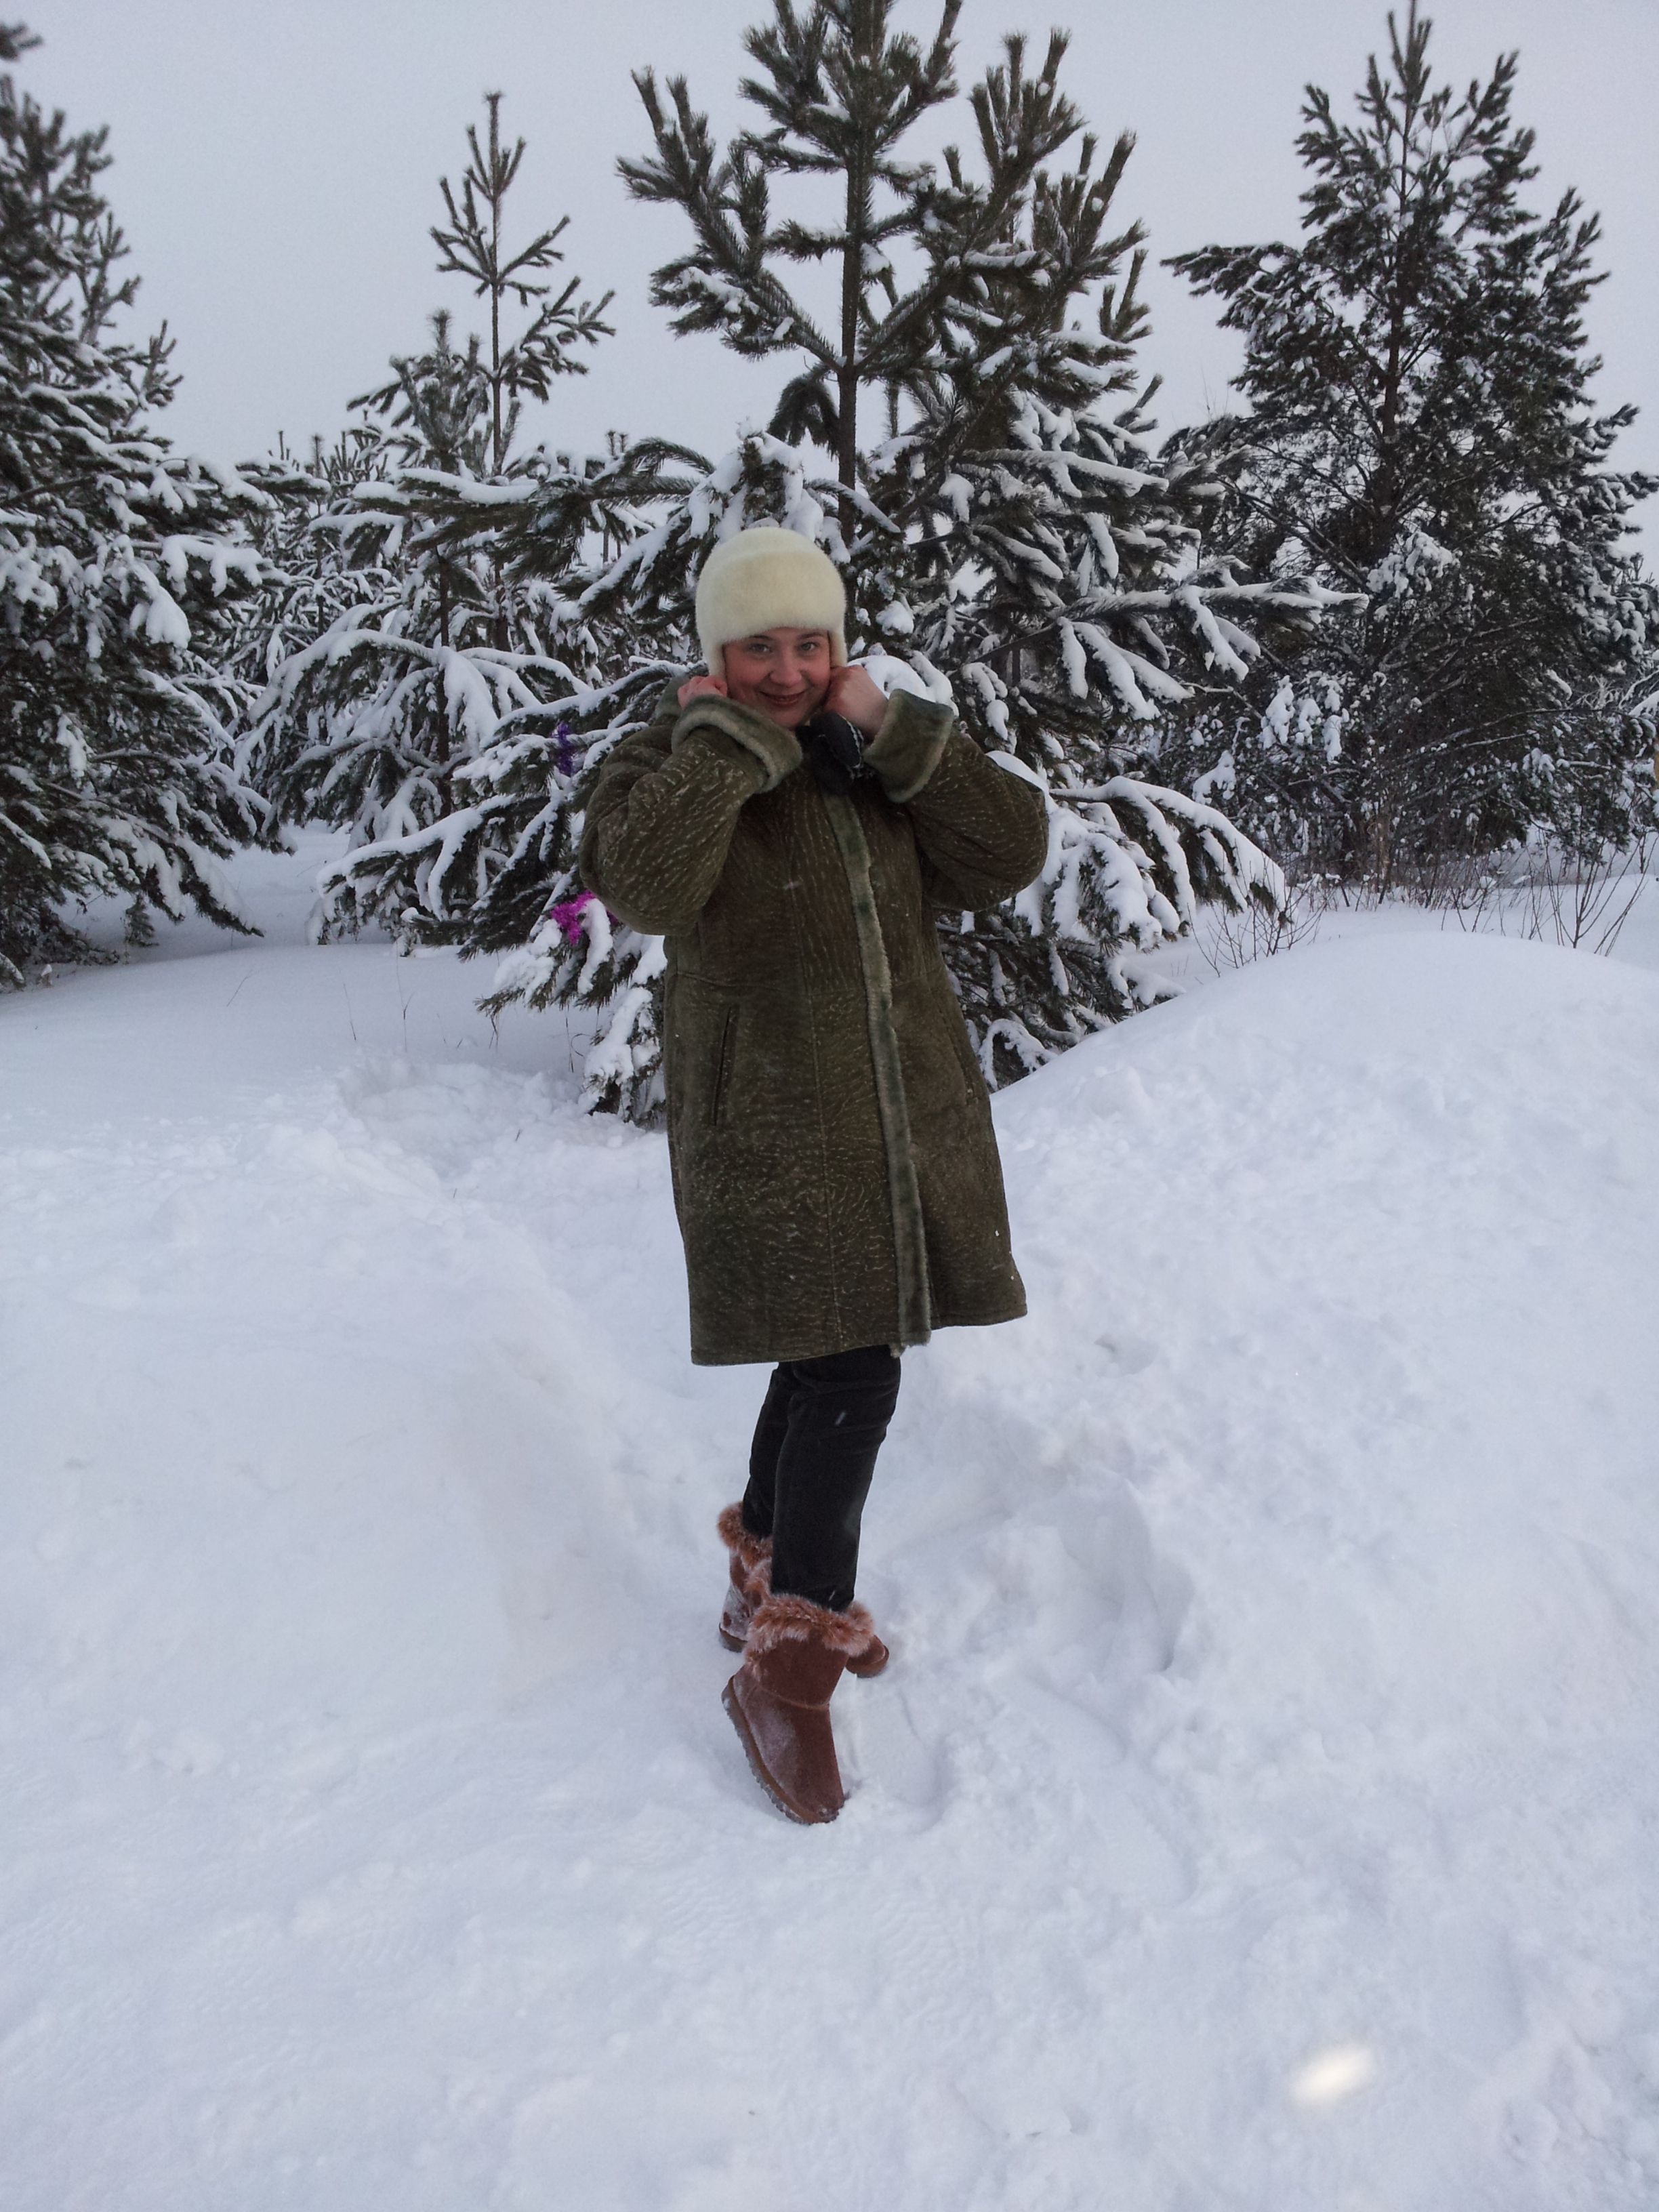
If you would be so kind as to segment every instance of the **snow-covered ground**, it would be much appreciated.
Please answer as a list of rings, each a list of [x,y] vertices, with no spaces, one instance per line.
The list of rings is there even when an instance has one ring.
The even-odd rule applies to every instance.
[[[1659,2199],[1659,1368],[1653,1322],[1659,1187],[1659,979],[1638,957],[1617,963],[1437,928],[1335,930],[1104,1036],[997,1102],[1030,1319],[915,1353],[867,1520],[866,1595],[896,1648],[885,1677],[842,1689],[835,1711],[852,1802],[832,1828],[795,1830],[769,1810],[721,1710],[714,1510],[738,1491],[761,1371],[691,1370],[663,1142],[578,1114],[570,1042],[550,1020],[490,1028],[471,1008],[481,970],[301,940],[309,857],[243,864],[265,943],[189,930],[131,964],[0,1001],[0,2197],[8,2212],[1647,2212]]]

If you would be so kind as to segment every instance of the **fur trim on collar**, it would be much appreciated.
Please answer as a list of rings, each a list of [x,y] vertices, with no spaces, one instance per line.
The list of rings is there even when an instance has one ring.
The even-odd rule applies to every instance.
[[[676,751],[695,729],[714,729],[734,741],[757,764],[765,778],[760,788],[769,791],[800,765],[804,756],[798,738],[756,710],[715,694],[696,696],[678,715],[671,740],[671,751]]]

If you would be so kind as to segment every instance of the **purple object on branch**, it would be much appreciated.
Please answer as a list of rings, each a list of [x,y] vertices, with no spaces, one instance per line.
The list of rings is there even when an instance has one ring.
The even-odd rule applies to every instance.
[[[584,933],[581,916],[596,895],[586,890],[573,899],[551,905],[548,910],[550,916],[558,926],[567,942],[574,945],[581,942]]]

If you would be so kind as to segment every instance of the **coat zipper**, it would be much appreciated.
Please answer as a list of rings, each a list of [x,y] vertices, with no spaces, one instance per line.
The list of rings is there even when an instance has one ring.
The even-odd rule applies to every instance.
[[[887,1164],[898,1299],[899,1343],[927,1342],[932,1328],[932,1304],[920,1193],[892,1004],[891,975],[877,910],[869,848],[855,805],[843,794],[825,793],[823,801],[848,882],[862,970],[878,1114]]]

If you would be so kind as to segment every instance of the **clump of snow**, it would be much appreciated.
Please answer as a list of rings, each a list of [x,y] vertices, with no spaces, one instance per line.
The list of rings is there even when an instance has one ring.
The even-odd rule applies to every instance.
[[[1658,1362],[1651,1356],[1652,1224],[1659,1211],[1659,977],[1537,945],[1426,932],[1316,944],[1218,981],[1085,1044],[995,1102],[1030,1318],[915,1352],[867,1519],[864,1595],[896,1649],[891,1668],[835,1704],[851,1802],[833,1828],[798,1831],[770,1814],[721,1711],[714,1510],[738,1490],[761,1372],[692,1370],[663,1140],[579,1111],[574,1046],[550,1019],[490,1030],[470,1007],[477,972],[372,944],[306,947],[302,898],[272,877],[249,894],[273,939],[82,975],[0,1003],[0,1393],[8,1449],[0,1498],[1,2156],[9,2212],[169,2212],[194,2203],[299,2212],[587,2204],[654,2211],[1164,2211],[1636,2212],[1659,2199],[1659,1917],[1651,1869],[1659,1812]]]

